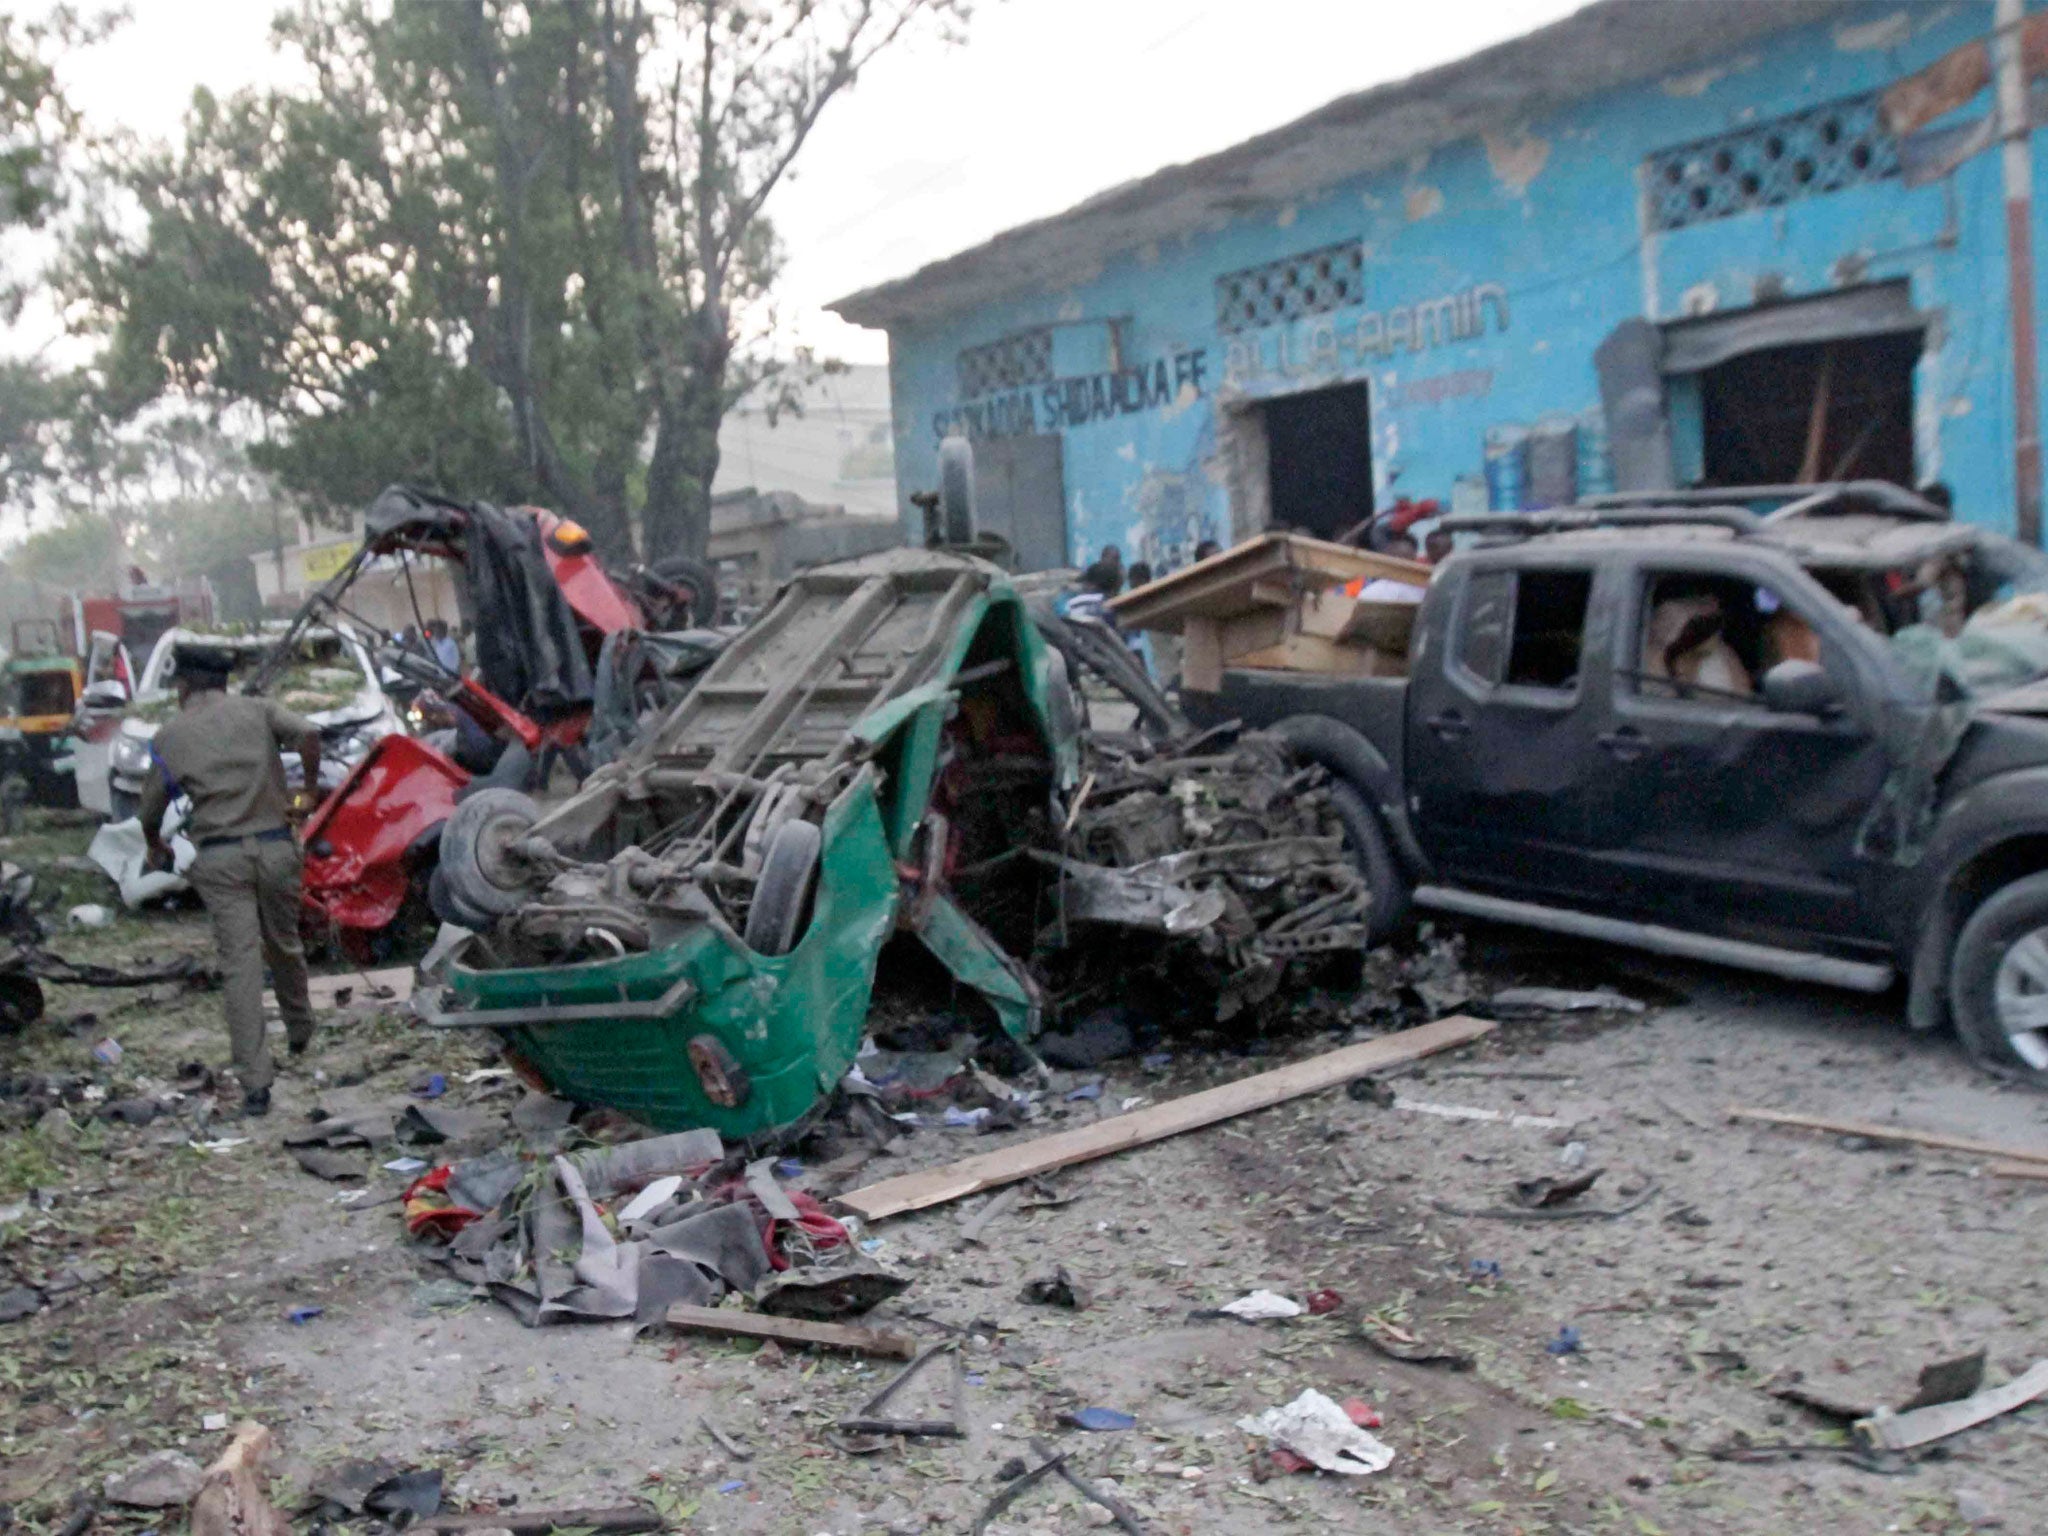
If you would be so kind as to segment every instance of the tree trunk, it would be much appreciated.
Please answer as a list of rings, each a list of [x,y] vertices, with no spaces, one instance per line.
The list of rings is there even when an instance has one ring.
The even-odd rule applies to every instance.
[[[687,374],[664,381],[642,519],[649,562],[667,555],[684,555],[700,561],[706,558],[711,528],[711,487],[721,461],[717,435],[727,407],[726,382],[732,347],[722,316],[701,310],[691,317]]]

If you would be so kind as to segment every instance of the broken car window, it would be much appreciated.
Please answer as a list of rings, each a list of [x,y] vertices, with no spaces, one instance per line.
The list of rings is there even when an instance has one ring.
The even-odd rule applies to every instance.
[[[1646,696],[1718,701],[1755,699],[1768,669],[1783,660],[1821,661],[1819,639],[1812,625],[1775,590],[1738,576],[1698,571],[1656,571],[1643,576],[1638,616],[1638,661],[1623,680]]]
[[[1590,569],[1529,569],[1518,572],[1512,642],[1505,681],[1513,685],[1563,690],[1576,688],[1592,580]]]

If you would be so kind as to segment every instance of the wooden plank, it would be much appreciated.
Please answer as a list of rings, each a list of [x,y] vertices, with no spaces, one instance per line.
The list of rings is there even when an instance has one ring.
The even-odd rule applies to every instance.
[[[1142,1146],[1346,1082],[1370,1072],[1476,1041],[1495,1030],[1493,1022],[1459,1015],[1366,1042],[1140,1110],[942,1166],[889,1179],[839,1196],[837,1203],[871,1221],[948,1202],[1035,1175]]]
[[[1234,668],[1281,670],[1356,677],[1397,677],[1407,675],[1407,658],[1364,646],[1341,644],[1309,635],[1295,634],[1267,647],[1226,657],[1224,665]]]
[[[791,1345],[810,1345],[907,1360],[918,1352],[913,1338],[861,1326],[773,1316],[679,1303],[671,1305],[664,1316],[667,1325],[688,1332],[768,1340]]]
[[[418,1519],[408,1529],[426,1536],[460,1536],[466,1532],[509,1531],[514,1536],[545,1536],[554,1531],[588,1530],[616,1536],[665,1530],[667,1518],[649,1507],[637,1505],[598,1509],[508,1510],[471,1514],[439,1514]]]
[[[1292,615],[1289,609],[1264,609],[1244,613],[1232,618],[1220,621],[1219,643],[1223,666],[1232,665],[1235,657],[1282,643],[1288,637]]]
[[[1903,1450],[1945,1438],[2048,1395],[2048,1360],[2039,1360],[2023,1375],[1998,1387],[1988,1388],[1956,1401],[1860,1420],[1853,1426],[1856,1436],[1871,1448],[1894,1451]]]
[[[2029,1149],[1860,1120],[1839,1120],[1732,1106],[1726,1112],[1730,1119],[1790,1127],[1971,1153],[2017,1163],[2048,1164],[2048,1149]]]
[[[1221,626],[1219,621],[1202,617],[1189,617],[1182,629],[1183,643],[1180,680],[1182,688],[1212,694],[1220,691],[1222,669]]]
[[[1994,1162],[1986,1167],[1985,1172],[1993,1176],[2031,1181],[2048,1182],[2048,1163],[2008,1162]]]

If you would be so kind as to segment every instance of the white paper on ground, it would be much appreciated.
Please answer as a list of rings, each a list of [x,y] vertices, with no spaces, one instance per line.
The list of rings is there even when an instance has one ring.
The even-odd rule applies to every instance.
[[[1368,1475],[1385,1469],[1393,1461],[1394,1450],[1356,1425],[1336,1402],[1314,1389],[1307,1389],[1292,1402],[1237,1421],[1237,1427],[1297,1454],[1323,1470],[1352,1475]]]
[[[679,1190],[683,1181],[681,1175],[668,1175],[653,1180],[616,1215],[621,1225],[635,1222],[667,1203]]]
[[[1302,1315],[1304,1308],[1290,1299],[1268,1290],[1260,1289],[1246,1295],[1220,1308],[1222,1312],[1246,1320],[1261,1320],[1279,1318],[1290,1318]]]

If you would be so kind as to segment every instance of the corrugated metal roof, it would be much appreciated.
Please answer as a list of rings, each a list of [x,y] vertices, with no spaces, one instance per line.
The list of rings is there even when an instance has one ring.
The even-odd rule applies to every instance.
[[[882,327],[963,310],[1028,289],[1069,285],[1089,269],[1147,243],[1287,203],[1451,142],[1516,125],[1577,100],[1700,63],[1740,45],[1847,10],[1856,0],[1599,0],[1559,22],[1425,73],[1342,97],[1297,121],[1216,154],[1110,189],[1057,216],[1021,226],[910,275],[839,299],[827,307],[855,324]]]

